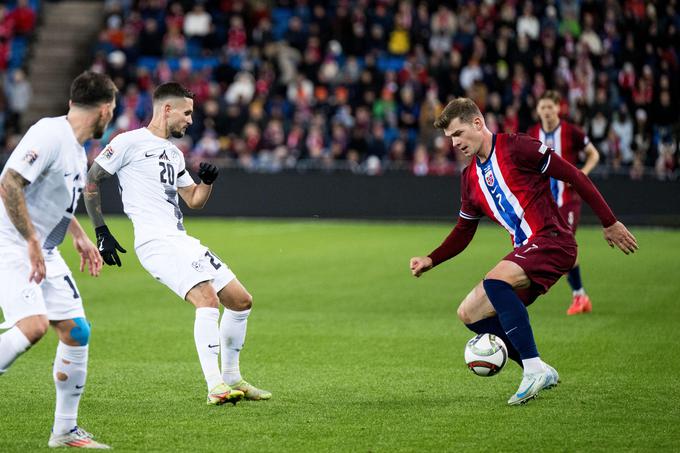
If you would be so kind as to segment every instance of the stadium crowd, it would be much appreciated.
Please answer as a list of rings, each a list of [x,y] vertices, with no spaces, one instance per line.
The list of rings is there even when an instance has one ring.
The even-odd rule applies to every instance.
[[[482,108],[491,131],[523,132],[536,122],[535,99],[549,87],[563,93],[562,115],[582,126],[601,154],[600,172],[625,172],[635,179],[653,171],[660,180],[679,177],[680,116],[675,108],[680,100],[680,14],[676,1],[609,0],[497,1],[340,0],[324,2],[309,0],[250,1],[238,0],[107,0],[105,21],[95,47],[92,68],[110,74],[121,91],[115,120],[102,142],[89,145],[93,155],[118,132],[144,125],[151,113],[150,94],[156,84],[173,79],[185,84],[197,95],[193,126],[179,145],[189,158],[213,158],[226,165],[273,172],[288,168],[342,168],[374,175],[391,168],[408,169],[416,174],[452,175],[462,169],[462,158],[431,124],[448,100],[456,96],[470,96]]]

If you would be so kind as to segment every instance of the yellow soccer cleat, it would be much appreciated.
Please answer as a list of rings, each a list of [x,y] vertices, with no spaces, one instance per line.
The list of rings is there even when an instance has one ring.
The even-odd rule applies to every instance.
[[[244,395],[244,398],[248,400],[268,400],[272,397],[272,393],[268,391],[257,388],[246,381],[242,379],[242,380],[232,386],[233,389],[241,391]]]
[[[235,405],[239,400],[243,398],[244,392],[235,389],[223,383],[221,383],[214,387],[209,393],[207,397],[207,405],[221,405],[230,402]]]

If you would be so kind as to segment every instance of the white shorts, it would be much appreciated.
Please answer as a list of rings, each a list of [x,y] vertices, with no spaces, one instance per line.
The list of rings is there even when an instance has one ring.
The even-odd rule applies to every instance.
[[[29,282],[30,266],[27,249],[18,247],[4,248],[1,249],[0,274],[0,303],[5,321],[0,325],[1,329],[10,328],[23,318],[35,315],[46,315],[50,321],[56,321],[81,317],[85,317],[82,301],[71,272],[56,248],[49,252],[43,251],[46,268],[46,277],[39,285],[34,282]]]
[[[217,293],[236,277],[228,266],[198,240],[190,236],[169,236],[164,238],[149,241],[136,248],[136,252],[142,266],[155,278],[164,284],[183,299],[194,286],[201,282],[210,281]]]

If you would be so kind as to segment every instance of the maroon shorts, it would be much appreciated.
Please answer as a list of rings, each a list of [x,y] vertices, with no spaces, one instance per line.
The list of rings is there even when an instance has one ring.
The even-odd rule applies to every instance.
[[[524,290],[517,290],[518,294],[526,305],[530,304],[537,297],[545,292],[560,279],[562,275],[571,270],[576,260],[577,254],[577,245],[572,234],[556,233],[531,238],[528,243],[516,249],[507,255],[503,259],[517,264],[524,270],[531,282],[531,286]]]
[[[580,220],[581,206],[581,200],[570,200],[564,204],[558,209],[563,218],[567,223],[572,232],[575,233]]]

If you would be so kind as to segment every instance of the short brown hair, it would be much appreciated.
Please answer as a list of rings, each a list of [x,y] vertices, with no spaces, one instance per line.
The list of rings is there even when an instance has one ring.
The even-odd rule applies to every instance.
[[[446,129],[454,119],[459,118],[461,122],[467,123],[471,123],[475,117],[482,117],[482,113],[476,104],[469,98],[456,98],[447,104],[447,105],[434,123],[434,127],[438,129]]]
[[[538,102],[542,100],[550,100],[554,102],[555,104],[559,105],[561,100],[561,96],[559,92],[555,90],[547,90],[539,97]]]
[[[90,71],[85,71],[73,80],[70,89],[70,99],[72,103],[81,107],[96,107],[101,104],[112,102],[116,95],[117,89],[115,85],[108,75],[103,74]]]
[[[154,90],[153,97],[153,101],[165,100],[165,99],[174,97],[177,98],[187,98],[194,99],[194,94],[190,91],[180,84],[176,82],[167,82],[160,85]]]

